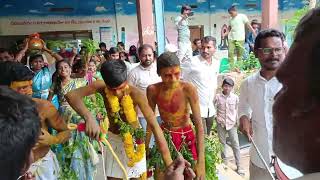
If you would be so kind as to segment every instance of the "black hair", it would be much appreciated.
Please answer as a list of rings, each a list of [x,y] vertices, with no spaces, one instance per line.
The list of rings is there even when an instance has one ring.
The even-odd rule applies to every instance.
[[[282,32],[279,31],[275,29],[265,29],[267,30],[263,30],[259,32],[255,40],[254,46],[254,50],[256,50],[260,48],[261,48],[261,41],[264,39],[271,37],[277,37],[281,39],[282,43],[282,45],[285,40]]]
[[[40,131],[40,118],[39,118],[35,102],[30,98],[24,95],[22,95],[14,91],[7,86],[0,86],[0,107],[0,142],[1,146],[0,151],[0,175],[1,179],[6,180],[13,180],[17,179],[20,175],[26,171],[28,167],[30,162],[28,162],[31,151],[35,144],[38,139]]]
[[[0,85],[5,85],[10,86],[11,83],[15,81],[28,81],[33,79],[34,75],[34,73],[26,66],[20,63],[16,62],[6,61],[8,62],[0,62]]]
[[[142,50],[147,49],[151,48],[150,49],[154,52],[154,48],[149,44],[144,44],[138,48],[138,54],[141,54]]]
[[[118,60],[108,60],[110,61],[105,61],[101,66],[100,72],[104,81],[107,86],[111,88],[115,88],[119,86],[124,82],[127,80],[127,69],[125,64],[124,61]]]
[[[11,48],[12,49],[0,48],[0,53],[4,53],[7,52],[8,54],[13,56],[15,53],[15,51]]]
[[[130,46],[129,51],[129,56],[134,56],[136,61],[135,63],[141,62],[140,61],[138,55],[137,51],[138,53],[138,51],[135,45],[131,45],[133,46]],[[134,50],[131,49],[134,48]]]
[[[102,42],[99,44],[99,48],[104,47],[106,47],[106,43]]]
[[[123,42],[119,42],[118,41],[117,46],[119,45],[123,47],[125,47],[125,44]]]
[[[109,50],[109,55],[119,53],[120,52],[118,48],[116,47],[111,47]]]
[[[157,60],[157,74],[160,76],[161,69],[169,67],[178,66],[180,66],[180,62],[178,57],[177,57],[176,53],[172,52],[165,52],[159,56]]]
[[[253,19],[251,22],[251,25],[257,24],[258,25],[259,24],[257,19]]]
[[[14,57],[14,53],[15,55],[14,50],[14,48],[10,49],[0,48],[0,52],[1,54],[3,53],[7,53],[11,56],[12,56],[13,59]],[[0,59],[0,61],[5,61],[8,59]]]
[[[316,99],[319,104],[320,102],[320,78],[318,74],[319,74],[320,62],[319,63],[320,53],[320,41],[319,41],[313,46],[312,51],[312,55],[309,57],[311,58],[310,69],[308,72],[308,76],[307,79],[309,79],[310,89],[311,89],[310,92],[312,96]]]
[[[182,5],[181,10],[181,14],[183,14],[185,10],[191,10],[192,9],[189,5],[185,4],[186,5]]]
[[[79,60],[75,62],[72,67],[72,71],[73,73],[77,73],[78,70],[83,68],[84,66],[83,61],[81,60]],[[69,65],[69,62],[68,63]]]
[[[85,54],[86,50],[87,52],[87,47],[85,46],[81,46],[81,48],[79,52],[80,55]]]
[[[319,38],[316,38],[312,46],[311,55],[308,57],[311,59],[305,59],[304,62],[309,63],[309,67],[310,69],[306,72],[308,73],[306,78],[309,82],[310,86],[310,93],[312,97],[316,99],[317,103],[320,103],[320,78],[319,74],[320,62],[319,60],[320,56],[320,43]],[[299,43],[304,40],[307,36],[317,36],[316,34],[318,33],[319,29],[319,19],[320,9],[319,7],[311,10],[302,18],[298,24],[297,28],[295,30],[295,34],[294,43]],[[306,62],[309,61],[311,62]]]
[[[216,45],[216,38],[215,38],[211,36],[206,36],[201,39],[201,43],[209,43],[211,40],[213,43],[215,47]]]
[[[124,54],[126,58],[125,61],[129,62],[128,54],[126,52],[122,51],[123,52],[119,52],[119,60],[122,53],[123,54]]]
[[[66,59],[56,62],[56,70],[54,74],[53,73],[53,78],[52,78],[54,83],[53,84],[54,94],[57,94],[60,99],[62,95],[63,96],[61,93],[62,85],[62,79],[59,75],[58,72],[58,68],[61,63],[65,63],[69,65],[70,68],[72,68],[72,67],[67,59]],[[81,60],[76,63],[76,64],[79,63],[81,64],[82,63]]]
[[[231,78],[227,77],[223,80],[222,86],[227,85],[225,84],[232,86],[233,87],[234,86],[234,82]]]
[[[29,59],[29,63],[30,63],[35,60],[35,59],[40,58],[43,60],[44,60],[42,55],[40,54],[33,54],[35,55],[31,55]]]
[[[196,45],[197,42],[202,40],[198,38],[196,38],[193,40],[193,44]]]
[[[136,46],[132,45],[131,45],[129,49],[129,54],[132,55],[136,54],[137,53],[137,49]],[[135,50],[132,50],[133,49]]]
[[[228,8],[228,9],[229,14],[231,11],[237,11],[237,9],[235,5],[232,5],[232,6]]]

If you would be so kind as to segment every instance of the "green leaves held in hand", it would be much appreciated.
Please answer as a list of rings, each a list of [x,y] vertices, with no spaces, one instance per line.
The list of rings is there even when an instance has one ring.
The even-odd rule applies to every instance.
[[[137,128],[136,130],[135,128],[134,134],[137,139],[145,139],[145,133],[143,129],[144,128]]]
[[[52,49],[50,50],[60,49],[60,47],[64,47],[65,48],[71,46],[71,45],[64,41],[60,40],[47,40],[46,43],[47,48]]]
[[[85,46],[87,50],[87,53],[92,54],[90,55],[95,54],[96,50],[97,48],[98,50],[98,43],[95,41],[91,39],[85,39],[87,40],[82,40],[83,47],[84,46]]]
[[[165,169],[165,165],[163,161],[162,157],[159,150],[158,150],[157,146],[153,146],[151,150],[147,159],[147,164],[148,169],[157,168],[158,168],[162,171],[166,170]],[[195,164],[195,160],[194,160],[191,152],[188,147],[188,146],[184,141],[181,145],[180,152],[179,150],[180,153],[184,158],[186,160],[191,164],[192,168],[193,168]],[[168,146],[171,156],[172,159],[176,159],[178,156],[179,155],[177,151],[176,151],[171,139],[171,135],[167,132],[164,132],[164,136],[167,142]]]

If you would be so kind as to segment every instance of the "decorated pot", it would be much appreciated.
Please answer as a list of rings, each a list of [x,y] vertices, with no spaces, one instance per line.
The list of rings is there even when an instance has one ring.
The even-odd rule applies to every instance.
[[[34,34],[29,35],[29,49],[32,50],[42,50],[44,46],[45,45],[43,40],[41,38],[40,40],[40,35],[38,33],[34,33]]]

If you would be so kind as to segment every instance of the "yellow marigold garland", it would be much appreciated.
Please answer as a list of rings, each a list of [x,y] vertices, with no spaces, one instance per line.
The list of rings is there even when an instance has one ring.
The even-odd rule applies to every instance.
[[[121,105],[122,105],[125,116],[129,124],[131,124],[137,121],[137,116],[136,112],[134,108],[133,101],[130,95],[124,95],[122,99],[121,100]]]
[[[120,111],[120,106],[118,97],[113,95],[107,88],[105,88],[105,92],[107,97],[107,99],[109,103],[109,105],[111,109],[112,113],[116,113]]]
[[[147,180],[147,172],[145,172],[140,176],[140,180]]]
[[[133,167],[137,162],[141,161],[145,154],[145,144],[143,143],[138,144],[135,141],[138,139],[134,139],[130,132],[126,130],[126,132],[122,134],[123,141],[124,143],[124,147],[126,154],[128,158],[129,159],[128,164],[129,167]],[[121,105],[123,109],[123,112],[125,116],[128,123],[131,124],[135,123],[137,120],[137,116],[133,103],[131,96],[127,93],[122,97],[121,101]],[[108,89],[109,88],[105,88],[105,91],[109,105],[113,114],[119,114],[120,110],[120,106],[118,97],[113,95]],[[125,90],[126,91],[130,90],[129,89],[128,85]],[[136,148],[135,150],[135,143],[137,144]],[[124,122],[121,120],[122,123],[126,123]]]

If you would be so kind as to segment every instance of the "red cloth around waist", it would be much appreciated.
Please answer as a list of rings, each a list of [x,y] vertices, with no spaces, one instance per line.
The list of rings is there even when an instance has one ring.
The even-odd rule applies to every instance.
[[[188,147],[191,152],[193,156],[193,159],[196,160],[198,159],[197,153],[196,140],[195,133],[194,133],[191,125],[187,126],[186,127],[173,130],[171,130],[167,129],[164,125],[161,125],[161,128],[165,131],[169,133],[170,133],[173,142],[178,151],[180,151],[183,140],[184,142],[184,143],[188,145]]]

